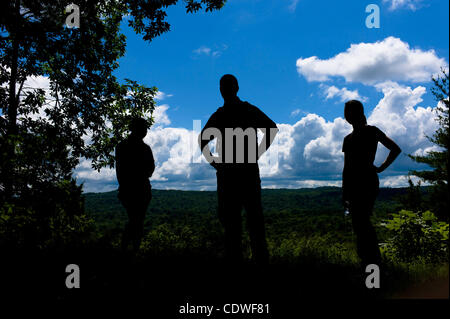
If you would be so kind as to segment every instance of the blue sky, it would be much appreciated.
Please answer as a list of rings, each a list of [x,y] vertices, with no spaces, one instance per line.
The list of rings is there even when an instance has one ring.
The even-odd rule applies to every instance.
[[[422,136],[432,133],[436,127],[432,117],[436,102],[430,93],[431,75],[438,72],[440,66],[448,66],[449,46],[449,2],[445,0],[320,1],[308,0],[229,0],[222,10],[211,13],[186,14],[182,4],[171,8],[167,11],[171,30],[148,44],[123,23],[123,32],[127,37],[127,51],[116,74],[119,79],[130,78],[148,86],[156,86],[163,92],[158,101],[159,106],[155,114],[156,122],[145,140],[154,150],[158,167],[152,182],[155,188],[215,189],[214,171],[205,163],[191,163],[192,153],[187,157],[185,147],[193,136],[193,120],[201,120],[203,125],[211,114],[223,103],[218,88],[218,81],[223,74],[231,73],[237,76],[240,86],[239,96],[260,108],[282,128],[276,147],[278,161],[274,163],[262,160],[263,187],[310,187],[326,185],[339,185],[343,159],[340,150],[343,137],[351,131],[342,119],[344,101],[355,97],[364,101],[369,123],[378,126],[399,143],[405,154],[388,170],[380,176],[383,186],[397,187],[405,185],[408,170],[418,167],[405,157],[406,153],[424,153],[432,147]],[[77,170],[78,181],[84,182],[86,191],[106,191],[117,187],[114,172],[107,170],[97,173],[89,168],[88,162],[84,161]],[[380,7],[380,28],[367,28],[365,7],[373,3]],[[380,146],[378,165],[386,153]]]

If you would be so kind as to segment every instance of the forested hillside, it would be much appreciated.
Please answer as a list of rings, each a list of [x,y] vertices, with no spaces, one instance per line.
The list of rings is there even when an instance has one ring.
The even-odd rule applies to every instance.
[[[341,189],[336,187],[323,187],[311,189],[264,189],[261,194],[266,222],[269,234],[282,236],[295,231],[304,235],[334,234],[339,237],[350,231],[350,221],[345,219],[341,201]],[[216,222],[217,196],[215,191],[153,190],[153,198],[149,208],[145,224],[147,231],[165,223],[178,224],[195,227],[199,226],[212,225],[219,227]],[[94,219],[99,232],[108,232],[123,227],[127,219],[125,211],[118,199],[116,191],[104,193],[85,193],[85,205],[86,213]],[[406,198],[408,188],[381,188],[374,214],[375,218],[380,220],[387,217],[391,213],[397,212]],[[427,189],[423,187],[422,192],[426,193]]]

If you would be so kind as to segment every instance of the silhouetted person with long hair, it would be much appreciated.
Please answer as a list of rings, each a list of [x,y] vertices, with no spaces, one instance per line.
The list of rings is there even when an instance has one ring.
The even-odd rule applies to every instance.
[[[345,157],[343,176],[343,197],[344,205],[350,212],[352,219],[353,228],[356,235],[357,245],[357,252],[361,260],[363,268],[369,264],[375,264],[380,265],[381,257],[375,230],[370,220],[375,201],[379,191],[379,181],[378,174],[384,171],[396,158],[401,152],[399,146],[384,134],[381,130],[374,126],[367,125],[367,123],[362,103],[352,99],[345,104],[345,118],[353,127],[353,132],[346,136],[343,143],[343,150]],[[383,164],[379,168],[373,165],[377,149],[378,141],[391,151]]]
[[[268,260],[268,253],[265,235],[265,230],[261,197],[261,183],[257,159],[268,149],[278,130],[276,124],[260,110],[247,102],[241,101],[237,95],[239,88],[237,79],[232,75],[226,74],[220,80],[220,91],[225,103],[210,117],[199,137],[200,148],[210,164],[216,169],[219,219],[225,230],[225,248],[227,259],[233,263],[240,263],[242,259],[242,225],[241,210],[245,207],[246,215],[246,223],[250,237],[253,260],[259,264],[266,264]],[[218,157],[213,157],[208,144],[213,138],[217,138]],[[262,142],[258,146],[257,133],[258,128],[265,132]]]
[[[147,133],[148,125],[145,119],[139,118],[132,119],[129,129],[131,132],[127,139],[119,143],[116,149],[116,173],[119,185],[119,191],[118,196],[128,215],[129,221],[124,230],[122,241],[122,248],[126,250],[130,242],[132,242],[134,250],[138,250],[143,236],[144,220],[147,209],[152,197],[151,190],[151,185],[149,179],[153,174],[155,167],[153,154],[151,149],[143,140]]]

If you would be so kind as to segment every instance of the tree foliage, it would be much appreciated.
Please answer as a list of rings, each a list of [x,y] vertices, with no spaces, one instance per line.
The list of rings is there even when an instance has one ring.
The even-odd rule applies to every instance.
[[[435,133],[429,139],[432,143],[436,145],[438,150],[429,151],[426,155],[409,155],[413,160],[419,163],[427,164],[432,169],[420,171],[415,170],[410,172],[424,181],[434,185],[434,190],[431,203],[433,208],[439,216],[448,219],[448,214],[450,207],[449,203],[450,199],[450,182],[449,167],[450,159],[449,148],[450,138],[449,115],[449,76],[448,72],[444,68],[438,77],[432,79],[434,84],[431,91],[434,96],[439,103],[436,110],[439,127]]]

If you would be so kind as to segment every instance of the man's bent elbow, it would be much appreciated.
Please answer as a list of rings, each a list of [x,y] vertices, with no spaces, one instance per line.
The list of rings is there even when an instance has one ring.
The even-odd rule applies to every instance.
[[[394,152],[396,156],[400,155],[402,151],[400,147],[397,145],[396,146],[394,150]]]

